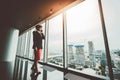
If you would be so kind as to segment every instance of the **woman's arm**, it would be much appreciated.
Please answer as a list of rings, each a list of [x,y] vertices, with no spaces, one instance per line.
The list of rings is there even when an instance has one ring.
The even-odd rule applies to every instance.
[[[36,49],[37,47],[37,40],[36,33],[37,32],[33,31],[33,48]]]
[[[42,32],[42,39],[45,39],[45,36]]]

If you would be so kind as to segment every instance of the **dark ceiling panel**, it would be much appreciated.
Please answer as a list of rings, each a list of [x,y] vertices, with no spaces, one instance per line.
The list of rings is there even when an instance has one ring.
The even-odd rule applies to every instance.
[[[21,33],[22,32],[31,27],[40,21],[53,14],[61,9],[66,6],[75,1],[77,0],[0,0],[0,25],[14,27],[20,29]],[[52,13],[49,12],[52,11]]]

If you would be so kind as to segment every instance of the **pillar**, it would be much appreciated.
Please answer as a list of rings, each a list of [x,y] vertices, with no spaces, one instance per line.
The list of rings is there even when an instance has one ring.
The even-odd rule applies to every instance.
[[[7,27],[4,27],[0,28],[0,79],[3,80],[13,80],[13,76],[14,64],[16,54],[17,46],[18,38],[19,34],[19,30],[14,28]]]

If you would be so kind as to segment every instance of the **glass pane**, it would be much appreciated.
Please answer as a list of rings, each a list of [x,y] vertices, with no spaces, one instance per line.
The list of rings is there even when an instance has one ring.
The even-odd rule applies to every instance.
[[[112,67],[114,75],[115,80],[119,80],[120,78],[120,36],[119,38],[120,30],[120,15],[119,17],[120,13],[120,4],[119,6],[120,1],[118,0],[104,0],[102,1],[103,5],[103,9],[105,18],[106,26],[107,33],[108,39],[110,50],[111,57],[112,61]]]
[[[29,53],[30,55],[29,51],[30,45],[30,31],[26,32],[26,46],[25,57],[29,58]]]
[[[27,51],[26,53],[27,45],[27,32],[25,32],[24,35],[24,51],[23,56],[26,57],[27,57]]]
[[[30,47],[28,48],[29,52],[29,57],[30,59],[34,59],[34,50],[32,49],[33,45],[33,31],[36,29],[34,28],[30,30],[28,34],[29,34],[30,38],[30,44],[29,42]]]
[[[21,47],[20,52],[20,56],[24,56],[25,46],[25,34],[22,34],[21,37]]]
[[[48,62],[58,65],[63,65],[63,60],[62,62],[63,58],[62,55],[63,57],[63,36],[62,32],[63,34],[62,29],[62,15],[61,14],[57,16],[50,20],[49,21],[49,31],[48,46]]]
[[[94,76],[99,77],[106,79],[108,74],[108,66],[106,60],[106,55],[104,43],[102,30],[101,27],[101,23],[99,13],[98,3],[97,0],[85,0],[85,1],[72,8],[67,11],[67,39],[68,61],[68,65],[69,69],[72,69],[80,72],[83,73]]]
[[[18,40],[17,49],[17,53],[15,54],[20,55],[20,51],[21,45],[21,37],[19,36]]]

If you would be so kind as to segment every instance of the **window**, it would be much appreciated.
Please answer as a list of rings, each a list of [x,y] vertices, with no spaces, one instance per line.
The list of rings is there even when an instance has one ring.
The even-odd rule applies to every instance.
[[[52,63],[57,65],[61,65],[62,67],[63,63],[63,36],[62,32],[63,34],[62,27],[62,14],[59,15],[49,20],[49,30],[48,37],[49,35],[48,40],[48,59],[47,59],[49,63]]]
[[[99,13],[98,3],[97,0],[87,0],[82,3],[68,10],[66,14],[67,16],[67,43],[68,65],[69,69],[71,69],[79,71],[79,72],[94,76],[103,77],[101,78],[106,78],[108,74],[108,66],[106,60],[106,55],[104,43],[102,30],[100,18]]]
[[[118,0],[104,0],[106,1],[102,1],[103,5],[103,9],[104,15],[106,26],[107,33],[109,46],[110,50],[112,65],[113,72],[114,74],[114,78],[117,80],[119,80],[120,78],[120,36],[119,38],[120,30],[119,32],[120,28],[120,21],[119,23],[120,19],[120,15],[119,17],[120,11],[120,4],[119,6],[120,1]]]

